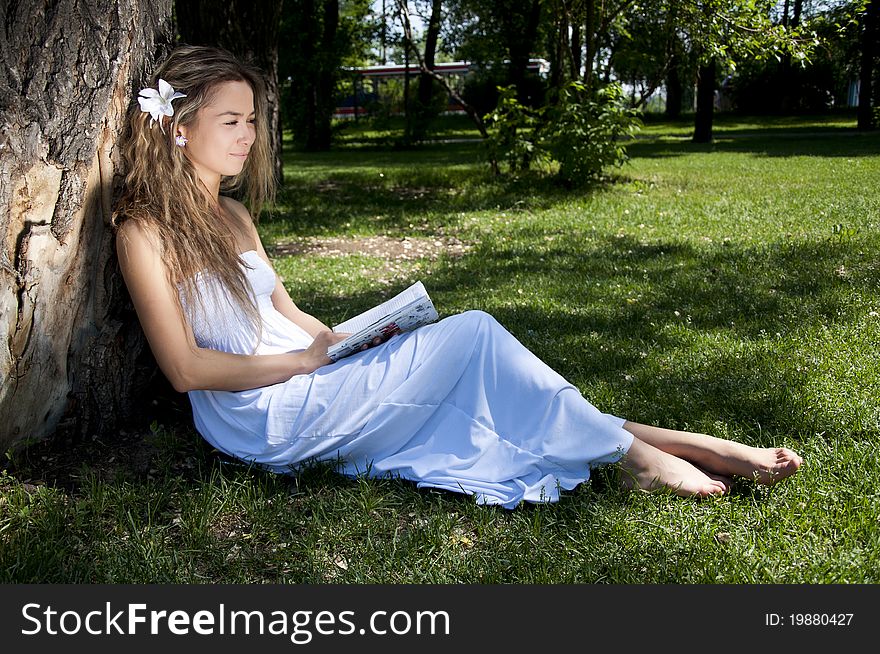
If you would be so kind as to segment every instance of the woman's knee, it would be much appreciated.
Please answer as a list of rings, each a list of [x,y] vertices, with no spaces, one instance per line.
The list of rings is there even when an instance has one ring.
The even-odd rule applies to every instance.
[[[480,310],[468,310],[445,318],[442,322],[446,323],[449,329],[456,334],[456,338],[461,342],[471,341],[475,342],[501,328],[499,324],[490,314]]]
[[[497,322],[492,315],[482,310],[472,309],[464,312],[459,315],[468,320],[476,323],[489,322]]]

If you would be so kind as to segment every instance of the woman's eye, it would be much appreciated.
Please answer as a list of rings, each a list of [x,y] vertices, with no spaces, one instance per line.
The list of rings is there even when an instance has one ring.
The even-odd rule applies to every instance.
[[[236,125],[238,121],[233,121],[225,123],[226,125],[230,125],[232,126]]]

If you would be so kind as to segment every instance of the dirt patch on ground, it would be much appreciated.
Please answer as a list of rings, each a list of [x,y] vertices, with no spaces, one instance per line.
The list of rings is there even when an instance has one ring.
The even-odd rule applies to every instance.
[[[352,254],[360,254],[378,257],[391,261],[409,261],[419,259],[435,260],[442,255],[460,257],[469,249],[469,245],[454,237],[399,237],[374,236],[370,237],[307,237],[276,244],[272,253],[277,256],[296,256],[309,255],[327,257],[346,256]]]

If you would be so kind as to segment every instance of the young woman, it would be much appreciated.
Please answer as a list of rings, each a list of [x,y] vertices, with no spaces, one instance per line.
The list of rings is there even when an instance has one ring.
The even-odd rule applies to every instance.
[[[190,394],[196,428],[217,450],[275,471],[288,472],[306,460],[337,460],[343,474],[396,475],[416,483],[475,495],[480,502],[513,508],[521,501],[556,501],[560,492],[588,479],[593,466],[620,461],[625,484],[644,490],[666,487],[685,497],[724,494],[735,474],[767,485],[793,474],[802,463],[799,455],[785,448],[758,448],[706,435],[655,428],[599,412],[570,384],[531,353],[487,313],[470,311],[392,338],[335,363],[327,356],[327,347],[344,338],[294,304],[272,267],[252,221],[273,190],[266,122],[266,95],[259,73],[220,49],[184,46],[174,50],[132,107],[124,147],[129,173],[114,217],[120,265],[139,319],[160,368],[178,391]],[[252,214],[244,205],[220,193],[242,189]]]

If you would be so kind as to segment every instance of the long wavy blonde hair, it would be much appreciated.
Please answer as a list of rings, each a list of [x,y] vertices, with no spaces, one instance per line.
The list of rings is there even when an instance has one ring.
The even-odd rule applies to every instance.
[[[173,100],[173,117],[162,116],[163,125],[151,124],[151,114],[142,111],[134,99],[128,113],[121,149],[127,168],[122,194],[116,205],[111,222],[114,228],[128,220],[137,221],[156,237],[163,250],[163,259],[170,282],[180,290],[181,308],[192,317],[193,308],[205,306],[196,281],[198,274],[211,274],[223,285],[259,334],[260,321],[231,227],[223,217],[220,207],[208,197],[194,167],[174,140],[178,126],[188,126],[196,121],[199,110],[212,102],[221,83],[236,81],[248,83],[253,91],[255,116],[255,139],[241,174],[221,180],[221,193],[239,193],[255,220],[264,205],[274,199],[275,181],[272,155],[267,126],[267,95],[261,73],[223,49],[203,46],[181,46],[173,50],[152,77],[151,86],[156,89],[160,78],[187,97]]]

